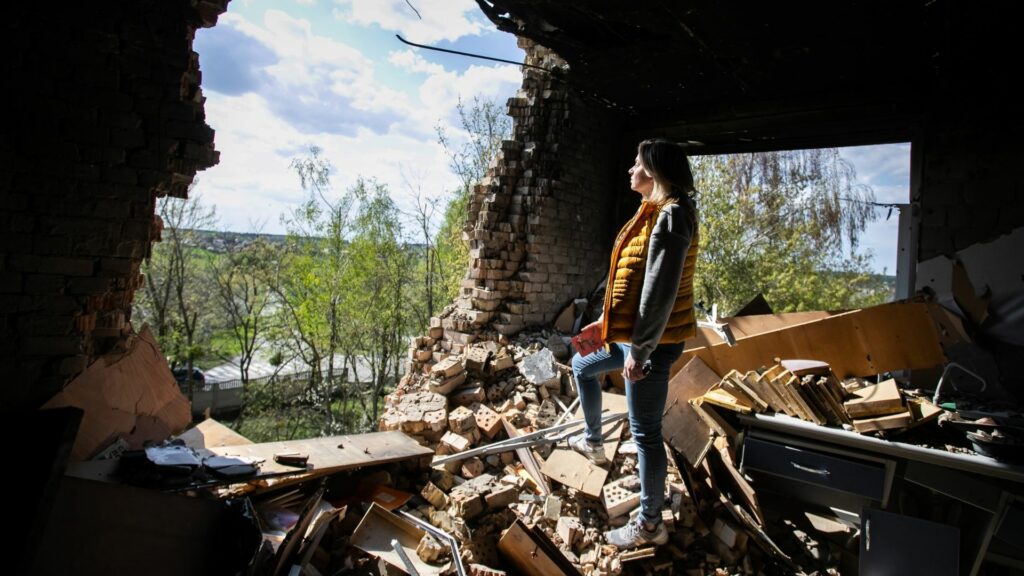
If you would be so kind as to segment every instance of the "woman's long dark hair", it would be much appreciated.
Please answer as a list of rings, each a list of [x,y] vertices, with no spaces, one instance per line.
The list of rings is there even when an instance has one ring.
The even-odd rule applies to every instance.
[[[674,199],[682,199],[695,193],[694,181],[687,156],[683,147],[677,143],[664,139],[648,139],[641,142],[638,147],[638,152],[643,168],[647,170],[668,196]],[[660,198],[655,201],[664,201],[670,198]]]

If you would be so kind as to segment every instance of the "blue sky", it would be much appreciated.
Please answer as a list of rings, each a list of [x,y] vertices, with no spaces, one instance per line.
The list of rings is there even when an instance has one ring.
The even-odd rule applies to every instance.
[[[214,28],[198,30],[193,48],[199,53],[208,122],[216,131],[216,145],[221,154],[220,164],[199,174],[195,191],[208,204],[216,206],[221,229],[284,233],[281,217],[306,197],[288,163],[316,144],[334,167],[331,184],[338,194],[360,177],[372,177],[388,185],[399,206],[411,211],[413,188],[430,197],[440,197],[458,186],[437,139],[435,127],[441,123],[452,136],[459,137],[454,109],[459,97],[467,101],[477,95],[504,103],[518,88],[521,77],[519,67],[413,48],[398,42],[396,33],[413,42],[519,61],[524,57],[513,36],[496,30],[472,0],[412,0],[422,19],[402,0],[233,0]],[[859,180],[873,187],[879,202],[907,201],[909,145],[845,148],[842,153],[857,169]],[[895,273],[896,215],[888,222],[883,219],[871,225],[860,244],[876,253],[875,269]]]

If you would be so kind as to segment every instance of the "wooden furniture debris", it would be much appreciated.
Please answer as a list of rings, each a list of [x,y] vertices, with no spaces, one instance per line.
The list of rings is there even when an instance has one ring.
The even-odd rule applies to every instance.
[[[208,418],[177,436],[188,446],[196,449],[208,447],[251,444],[251,441],[213,418]]]
[[[191,410],[187,399],[183,396],[157,343],[148,326],[144,326],[136,337],[130,338],[127,352],[112,352],[96,360],[44,405],[43,409],[71,406],[82,408],[84,415],[70,457],[71,463],[89,458],[119,438],[123,438],[131,449],[140,449],[145,441],[161,441],[185,429],[191,421]]]
[[[535,527],[532,529],[526,526],[522,521],[517,519],[502,536],[498,544],[498,548],[502,555],[516,568],[515,573],[527,576],[556,576],[560,574],[566,576],[574,576],[579,573],[544,534]]]
[[[694,358],[683,367],[670,381],[663,422],[663,437],[676,450],[680,452],[691,466],[697,466],[712,444],[711,434],[713,429],[708,423],[690,403],[691,399],[701,396],[719,381],[719,377],[698,358]],[[724,429],[718,427],[719,433],[725,433]]]
[[[600,498],[608,470],[594,464],[585,456],[567,448],[555,448],[544,464],[540,472],[555,481],[580,491],[595,498]]]
[[[401,548],[406,554],[418,573],[423,576],[441,574],[446,567],[429,565],[420,559],[416,551],[425,532],[405,519],[385,510],[376,504],[372,504],[351,536],[350,543],[360,549],[373,556],[381,559],[405,573],[409,573],[405,568],[405,564],[392,546],[392,540],[397,540]]]
[[[429,458],[434,452],[401,432],[374,432],[360,435],[349,435],[245,445],[212,447],[207,450],[212,454],[256,457],[264,460],[257,478],[269,474],[293,473],[297,475],[281,483],[289,483],[360,467],[398,461]],[[308,455],[308,469],[298,471],[293,467],[274,462],[274,454],[296,452]]]
[[[881,383],[863,388],[854,392],[854,398],[843,403],[848,415],[852,418],[864,418],[898,413],[904,410],[903,400],[898,387],[894,379],[888,379]]]
[[[552,491],[541,471],[540,467],[530,448],[517,448],[515,452],[520,461],[524,466],[527,473],[531,476],[534,483],[540,490],[542,494],[548,494]],[[503,426],[510,439],[520,435],[517,429],[513,426],[502,416],[501,421]]]
[[[693,356],[699,356],[711,369],[723,374],[733,369],[744,372],[773,364],[775,358],[811,358],[827,362],[838,377],[869,376],[895,370],[931,368],[944,363],[945,357],[941,345],[952,342],[963,332],[957,320],[936,304],[910,301],[902,301],[836,314],[826,312],[804,313],[786,320],[791,315],[770,315],[765,318],[756,316],[727,319],[737,339],[736,345],[731,347],[712,336],[706,339],[707,345],[689,348],[673,366],[672,373],[677,373]],[[747,336],[737,325],[759,322],[764,325],[750,330],[756,334]],[[872,338],[861,338],[861,334],[871,334]]]

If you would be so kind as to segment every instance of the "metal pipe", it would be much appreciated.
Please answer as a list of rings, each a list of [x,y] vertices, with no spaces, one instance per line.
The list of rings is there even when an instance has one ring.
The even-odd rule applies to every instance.
[[[937,384],[933,398],[933,403],[938,406],[939,402],[940,393],[946,378],[952,368],[957,368],[981,382],[981,388],[978,392],[984,392],[987,386],[985,379],[979,375],[969,370],[961,364],[954,362],[949,362],[944,369]],[[959,391],[954,382],[950,381],[950,385],[952,385],[954,390]]]
[[[392,548],[402,562],[406,570],[410,576],[419,576],[419,573],[404,549],[397,539],[391,539],[390,543]]]
[[[457,541],[454,536],[443,531],[413,515],[403,510],[399,510],[400,514],[427,532],[438,538],[440,538],[447,542],[450,548],[455,566],[458,576],[468,576],[462,561]]]
[[[584,423],[584,419],[579,419],[514,438],[507,439],[502,441],[438,459],[432,461],[431,465],[441,465],[466,459],[471,457],[505,452],[524,447],[545,443],[559,442],[567,433],[552,438],[547,435],[567,430]],[[629,414],[623,413],[605,415],[599,424],[603,425],[623,419]]]

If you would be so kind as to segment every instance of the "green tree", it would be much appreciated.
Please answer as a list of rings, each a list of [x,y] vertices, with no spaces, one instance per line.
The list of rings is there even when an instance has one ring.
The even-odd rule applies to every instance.
[[[286,247],[272,272],[271,288],[274,292],[280,329],[277,337],[287,348],[293,357],[300,358],[311,372],[305,395],[307,400],[322,417],[321,433],[328,434],[343,430],[346,426],[332,407],[332,399],[346,394],[345,378],[338,356],[346,347],[343,337],[342,301],[347,290],[343,280],[350,261],[345,240],[349,230],[353,198],[350,193],[334,199],[330,195],[331,164],[320,156],[319,148],[311,147],[308,156],[293,160],[292,165],[309,197],[283,219],[288,229]]]
[[[265,312],[270,301],[269,279],[266,270],[275,256],[273,249],[265,240],[258,238],[239,249],[231,251],[212,262],[212,276],[216,290],[217,301],[226,318],[226,323],[234,344],[233,349],[240,353],[232,360],[237,362],[243,387],[248,387],[250,366],[265,337],[267,318]]]
[[[435,243],[437,269],[444,289],[436,291],[442,307],[457,297],[460,282],[465,275],[468,265],[468,247],[462,237],[468,218],[468,201],[473,186],[482,180],[488,168],[498,155],[503,141],[511,137],[512,121],[503,107],[495,101],[474,96],[469,107],[460,99],[456,107],[460,129],[456,138],[440,125],[436,127],[439,142],[448,156],[450,169],[459,178],[460,188],[452,194],[446,205]]]
[[[207,254],[199,246],[198,231],[213,228],[217,221],[215,209],[204,205],[200,194],[192,188],[188,199],[166,197],[158,199],[156,210],[163,225],[160,242],[154,245],[150,257],[143,263],[142,270],[146,277],[145,288],[136,304],[138,315],[152,326],[162,350],[168,356],[172,366],[183,365],[187,370],[187,383],[188,397],[192,399],[194,386],[192,375],[195,360],[203,355],[216,323],[217,308],[212,303],[211,285]]]
[[[357,206],[349,249],[350,263],[343,281],[346,287],[344,305],[348,341],[353,342],[356,354],[349,356],[350,362],[359,357],[369,371],[370,382],[358,382],[357,398],[368,423],[376,422],[384,394],[397,383],[405,356],[408,338],[415,330],[416,318],[411,301],[420,295],[415,289],[414,264],[418,252],[403,237],[400,211],[392,199],[386,186],[378,182],[359,179],[351,190]],[[354,362],[350,367],[355,375]]]
[[[883,286],[869,270],[869,254],[857,251],[859,236],[874,217],[872,189],[857,182],[854,168],[840,156],[835,148],[715,156],[692,157],[697,190],[701,243],[695,281],[695,297],[709,308],[715,302],[724,315],[733,313],[760,292],[777,311],[851,308],[879,303],[887,296]]]

